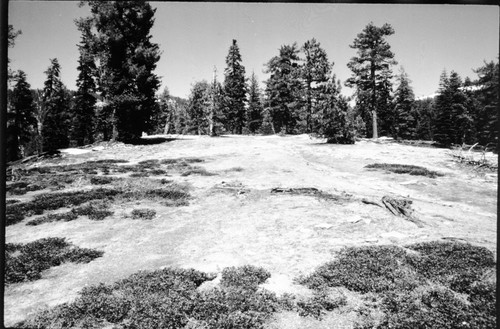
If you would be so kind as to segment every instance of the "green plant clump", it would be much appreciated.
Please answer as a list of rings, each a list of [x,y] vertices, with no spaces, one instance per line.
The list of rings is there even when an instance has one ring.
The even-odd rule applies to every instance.
[[[149,220],[153,219],[156,215],[156,211],[152,209],[145,208],[143,209],[136,209],[132,210],[131,215],[132,219],[140,219]]]
[[[122,193],[121,190],[99,188],[94,190],[83,191],[48,193],[37,195],[31,201],[7,205],[6,210],[6,225],[11,225],[23,220],[25,216],[38,215],[42,214],[45,210],[53,210],[70,206],[77,206],[83,203],[94,200],[111,200],[116,196]]]
[[[221,287],[201,290],[196,289],[205,281],[214,279],[215,275],[205,273],[190,269],[177,269],[171,268],[150,272],[141,272],[110,285],[101,284],[84,288],[76,300],[38,313],[16,326],[20,328],[79,328],[106,327],[146,329],[153,328],[192,328],[195,323],[200,328],[218,329],[223,328],[239,328],[244,329],[263,328],[264,323],[279,306],[278,300],[274,294],[264,290],[255,289],[254,283],[262,281],[267,275],[262,276],[266,271],[261,269],[247,267],[243,269],[231,268],[224,273],[232,273],[232,279]],[[247,273],[252,278],[234,277],[240,275],[246,277]]]
[[[413,175],[424,176],[432,178],[435,178],[439,176],[443,176],[443,174],[438,172],[429,170],[423,167],[413,165],[395,164],[380,163],[376,163],[365,166],[365,168],[376,169],[381,169],[395,173],[400,174],[406,174]]]
[[[66,222],[74,220],[78,218],[78,214],[73,210],[72,211],[61,213],[53,214],[49,214],[36,219],[30,221],[26,223],[26,225],[31,226],[36,226],[41,224],[46,223],[57,221],[62,221]]]
[[[350,247],[340,251],[336,260],[324,264],[309,276],[299,278],[299,282],[320,292],[329,287],[343,287],[362,293],[376,293],[382,300],[382,309],[385,314],[383,322],[369,327],[384,328],[495,328],[496,322],[495,301],[496,287],[494,282],[485,281],[484,277],[495,269],[494,254],[485,248],[464,243],[435,241],[413,244],[404,247],[389,246]]]
[[[76,247],[67,242],[64,238],[46,238],[25,244],[17,244],[7,243],[5,250],[5,281],[7,284],[40,279],[42,271],[61,264],[65,262],[87,263],[103,255],[103,251]]]
[[[105,202],[95,201],[97,202],[91,202],[74,209],[73,210],[77,215],[88,216],[90,220],[95,220],[97,221],[102,220],[107,217],[113,215],[113,212],[109,210],[109,204]]]

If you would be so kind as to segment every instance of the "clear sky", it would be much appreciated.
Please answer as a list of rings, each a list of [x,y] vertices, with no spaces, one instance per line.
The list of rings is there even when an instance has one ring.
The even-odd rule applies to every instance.
[[[265,63],[278,54],[279,46],[296,42],[300,46],[309,39],[316,38],[334,63],[334,73],[344,82],[351,74],[346,64],[355,53],[349,46],[357,35],[371,21],[378,26],[388,22],[396,31],[388,39],[399,65],[393,69],[397,73],[402,65],[412,81],[412,86],[417,97],[432,94],[437,90],[440,75],[443,69],[456,71],[464,78],[468,76],[475,80],[476,74],[471,70],[482,66],[483,61],[497,60],[499,51],[499,6],[451,5],[355,4],[259,3],[236,3],[150,2],[156,9],[152,41],[159,44],[162,54],[155,73],[161,77],[162,84],[160,91],[166,86],[174,96],[187,97],[194,82],[204,79],[211,80],[213,67],[217,66],[218,80],[222,82],[226,55],[233,39],[237,40],[247,75],[255,72],[263,88],[268,75],[264,73]],[[78,2],[40,1],[14,1],[9,3],[9,23],[22,31],[14,48],[8,49],[12,69],[21,69],[25,71],[32,88],[42,88],[50,58],[58,58],[62,68],[62,79],[68,88],[74,89],[77,76],[78,43],[80,35],[73,21],[89,14],[88,6],[78,8]],[[352,89],[343,86],[343,93],[349,96]]]

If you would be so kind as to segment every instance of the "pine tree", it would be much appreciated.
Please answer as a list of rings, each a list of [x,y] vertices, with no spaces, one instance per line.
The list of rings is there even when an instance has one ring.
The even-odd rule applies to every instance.
[[[188,100],[179,97],[175,97],[171,96],[171,102],[170,106],[172,110],[174,117],[174,132],[178,134],[182,134],[186,133],[186,129],[189,121],[189,117],[187,112],[188,104]]]
[[[267,68],[266,73],[270,73],[270,77],[266,82],[266,93],[267,97],[266,106],[272,119],[273,126],[275,132],[294,133],[296,130],[296,126],[300,119],[300,111],[302,100],[302,83],[300,79],[299,50],[295,42],[294,44],[282,46],[279,51],[279,56],[275,56],[266,64]]]
[[[428,99],[416,100],[414,104],[414,118],[416,118],[415,129],[415,138],[421,140],[434,140],[435,126],[434,128],[436,118],[435,117],[435,107],[433,98],[426,98]]]
[[[224,128],[225,117],[224,112],[224,92],[223,87],[219,81],[217,81],[216,69],[214,66],[214,75],[211,83],[209,89],[209,107],[208,118],[207,116],[209,127],[208,134],[213,137],[218,135]]]
[[[355,94],[357,101],[357,107],[366,122],[372,122],[372,138],[378,138],[378,128],[377,115],[380,107],[382,114],[382,119],[386,120],[389,115],[391,102],[389,98],[392,88],[390,80],[392,76],[391,66],[397,64],[395,60],[389,44],[385,38],[395,33],[394,30],[390,24],[385,24],[381,27],[377,27],[370,23],[365,28],[362,32],[358,34],[350,48],[357,49],[357,56],[353,57],[347,65],[353,73],[351,77],[346,82],[347,86],[356,88]],[[381,126],[387,127],[386,123]]]
[[[247,128],[250,133],[256,133],[261,127],[263,118],[262,116],[263,108],[259,86],[256,75],[252,72],[250,79],[249,93],[248,102],[248,106],[246,110],[246,116]]]
[[[327,143],[342,144],[354,144],[355,140],[355,130],[349,118],[349,106],[346,98],[341,95],[341,83],[339,79],[337,82],[334,74],[328,81],[324,89],[324,95],[320,98],[318,106],[321,110],[318,114],[319,124],[317,132],[321,136],[327,138]]]
[[[24,71],[19,70],[15,76],[16,83],[12,91],[9,96],[9,101],[10,105],[7,114],[7,161],[13,161],[28,155],[23,152],[24,148],[31,140],[37,128],[37,123],[35,115],[36,110],[32,94],[30,89],[30,85],[27,81],[26,75]]]
[[[94,59],[91,55],[90,47],[88,39],[91,37],[89,24],[81,24],[80,27],[82,34],[82,39],[78,47],[80,53],[77,68],[79,72],[78,78],[76,83],[77,87],[77,91],[75,97],[75,104],[73,110],[73,121],[71,133],[72,140],[79,146],[93,143],[94,139],[96,122],[96,116],[95,109],[96,99],[95,95],[96,91],[96,87],[93,76],[96,70]]]
[[[444,71],[440,78],[440,86],[436,100],[436,125],[435,140],[441,144],[447,146],[454,144],[461,144],[465,142],[466,128],[468,124],[469,118],[465,104],[466,104],[467,98],[465,94],[462,90],[463,85],[460,76],[452,70],[449,76]]]
[[[479,105],[476,122],[475,123],[478,136],[478,142],[482,145],[492,144],[496,146],[498,153],[498,133],[499,129],[498,124],[499,80],[499,63],[491,61],[492,62],[485,62],[483,66],[473,71],[478,74],[478,79],[474,83],[479,89],[476,94]]]
[[[153,72],[160,57],[159,45],[151,42],[150,31],[154,23],[155,10],[145,1],[83,1],[90,6],[92,16],[79,20],[76,25],[90,24],[93,33],[89,43],[92,54],[99,62],[97,69],[99,90],[112,111],[114,134],[115,139],[121,141],[128,141],[140,138],[143,132],[151,132],[154,126],[152,119],[156,110],[155,95],[160,83],[158,78]]]
[[[229,49],[226,59],[226,68],[224,72],[225,76],[224,84],[225,114],[227,122],[226,123],[227,130],[237,134],[242,134],[242,130],[245,124],[245,115],[246,89],[245,68],[241,63],[242,59],[240,53],[237,41],[233,39],[232,44]]]
[[[70,96],[68,91],[60,79],[60,66],[57,59],[51,59],[51,64],[45,73],[47,78],[44,84],[42,103],[43,111],[45,115],[42,127],[42,142],[44,151],[51,151],[69,146],[69,130],[71,119],[69,114],[70,106]]]
[[[395,90],[392,132],[392,136],[395,138],[412,139],[416,137],[416,119],[414,116],[414,107],[415,97],[412,89],[410,85],[410,80],[403,68],[397,78],[398,82],[398,86]]]
[[[192,88],[187,109],[187,112],[189,116],[189,131],[194,132],[200,135],[207,133],[208,127],[208,116],[210,108],[210,87],[207,81],[203,80],[204,81],[196,82]]]
[[[20,30],[14,30],[14,29],[13,25],[9,24],[7,34],[8,48],[12,48],[15,44],[15,39],[23,32]],[[10,66],[10,60],[11,59],[7,58],[8,72],[8,81],[12,80],[15,76],[14,72],[11,71]]]
[[[317,118],[320,109],[318,105],[322,100],[323,95],[325,95],[325,88],[331,74],[331,70],[333,65],[329,63],[327,55],[325,50],[321,48],[320,43],[313,38],[305,43],[302,48],[305,56],[304,63],[301,67],[301,77],[304,84],[305,112],[303,116],[305,116],[306,127],[305,132],[310,133],[317,130],[319,125]]]

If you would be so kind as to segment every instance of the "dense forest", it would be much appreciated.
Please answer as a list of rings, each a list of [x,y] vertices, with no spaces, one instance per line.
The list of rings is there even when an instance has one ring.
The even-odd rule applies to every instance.
[[[61,82],[61,66],[56,58],[50,59],[43,89],[31,89],[26,72],[9,70],[7,121],[7,161],[13,161],[31,155],[72,146],[79,146],[110,140],[129,142],[140,138],[144,134],[195,134],[215,136],[226,134],[309,134],[325,138],[328,143],[353,143],[360,137],[390,136],[396,139],[429,140],[446,147],[456,144],[478,144],[496,150],[498,137],[499,62],[491,61],[474,70],[477,80],[463,79],[454,71],[443,71],[439,78],[439,89],[436,97],[416,100],[410,78],[396,58],[387,39],[396,32],[389,23],[379,27],[370,22],[349,45],[357,53],[347,64],[353,75],[343,83],[336,78],[333,63],[319,41],[313,38],[300,45],[296,43],[280,46],[276,55],[264,64],[269,77],[261,87],[256,75],[246,71],[237,40],[230,40],[225,66],[220,82],[215,67],[213,77],[193,83],[188,100],[170,95],[168,88],[159,92],[160,80],[154,71],[160,59],[159,45],[150,42],[155,10],[147,1],[84,1],[81,5],[90,7],[91,15],[75,22],[80,33],[77,90],[70,90]],[[8,46],[14,48],[16,38],[22,37],[22,32],[9,25]],[[352,98],[344,97],[341,92],[342,85],[355,89]],[[398,63],[400,67],[398,74],[393,71]]]

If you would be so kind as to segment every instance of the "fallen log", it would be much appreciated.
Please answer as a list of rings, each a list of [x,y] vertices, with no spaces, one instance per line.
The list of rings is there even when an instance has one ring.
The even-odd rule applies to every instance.
[[[413,214],[414,210],[411,207],[412,201],[408,199],[398,199],[388,196],[384,196],[382,199],[382,203],[393,215],[403,217],[417,225],[419,228],[424,227],[424,222],[416,218]]]

